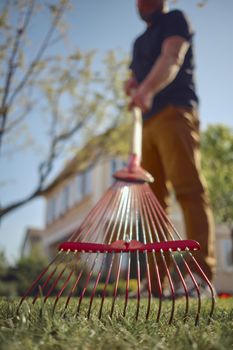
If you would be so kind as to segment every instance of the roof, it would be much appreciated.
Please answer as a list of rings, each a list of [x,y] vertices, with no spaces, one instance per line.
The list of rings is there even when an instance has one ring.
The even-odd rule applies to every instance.
[[[24,239],[22,243],[21,250],[23,252],[27,241],[35,241],[35,239],[39,239],[38,240],[42,238],[44,230],[36,228],[30,227],[28,229],[27,227],[26,233],[24,237]]]
[[[34,228],[30,227],[32,228],[28,228],[26,232],[26,236],[29,238],[38,238],[36,237],[40,238],[42,235],[43,230],[42,229]]]

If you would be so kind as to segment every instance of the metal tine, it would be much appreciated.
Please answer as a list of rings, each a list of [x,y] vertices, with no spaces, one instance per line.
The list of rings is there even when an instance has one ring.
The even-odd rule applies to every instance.
[[[139,204],[138,208],[140,220],[141,222],[143,237],[144,244],[148,243],[147,242],[145,224],[144,216],[145,214],[145,205],[143,202],[143,197],[138,188],[136,185],[135,190],[137,197],[137,203]],[[150,318],[149,317],[151,303],[151,299],[152,295],[151,288],[150,271],[148,259],[148,254],[145,250],[144,253],[143,253],[145,257],[146,265],[147,284],[148,292],[148,301],[146,315],[146,319]],[[144,187],[141,187],[141,192],[143,188]]]
[[[106,279],[104,288],[103,289],[101,303],[99,311],[99,318],[100,320],[102,315],[103,305],[105,300],[107,287],[108,285],[112,270],[115,254],[114,252],[110,254],[112,254],[111,262],[110,262],[108,271]]]
[[[137,286],[138,284],[137,293],[137,305],[135,318],[138,320],[140,305],[140,291],[141,287],[140,286],[140,273],[141,275],[140,267],[140,263],[139,252],[137,249],[136,253],[137,271]],[[134,211],[135,217],[135,224],[136,240],[139,240],[139,220],[140,222],[139,205],[140,199],[135,193],[135,197],[134,201],[135,205]]]
[[[170,230],[169,231],[168,226],[170,226],[177,237],[177,238],[182,240],[182,238],[173,224],[169,218],[166,214],[164,210],[156,197],[150,188],[148,184],[146,184],[144,185],[148,187],[148,189],[147,193],[149,194],[150,198],[153,203],[154,207],[155,207],[159,217],[160,217],[163,224],[168,224],[165,226],[168,230],[168,232],[172,240],[175,240],[175,238],[172,234]]]
[[[97,276],[97,277],[90,301],[88,313],[88,319],[90,316],[91,308],[92,304],[95,294],[98,283],[102,272],[103,266],[103,260],[98,273]],[[109,222],[103,238],[103,241],[106,241],[106,238],[109,230],[113,221],[114,217],[114,211]],[[114,206],[115,205],[117,201],[121,200],[124,190],[122,191],[117,191],[120,192],[116,197],[115,195],[115,200],[113,201],[112,206]],[[104,226],[108,218],[108,216],[106,216],[104,221],[103,222],[100,218],[100,222],[102,222],[102,225],[100,226]],[[110,243],[114,234],[114,230],[113,229],[108,243]],[[110,210],[110,213],[112,208],[111,206],[107,206],[109,212]],[[117,224],[117,221],[116,222]],[[92,272],[91,273],[92,275]]]
[[[160,210],[155,212],[155,219],[157,224],[164,239],[165,240],[167,240],[166,233],[165,235],[164,229],[169,232],[170,236],[174,239],[167,225],[166,224],[165,220],[162,220],[166,217],[163,209],[155,196],[152,196],[156,199],[155,203],[158,204],[159,209]],[[187,318],[187,316],[189,308],[189,299],[187,286],[185,282],[185,280],[178,265],[176,261],[173,253],[171,249],[170,251],[170,255],[174,264],[176,270],[183,286],[186,300],[186,304],[184,318],[184,322]],[[174,287],[169,269],[166,263],[164,255],[162,258],[164,263],[165,263],[165,268],[168,273],[167,274],[171,290],[172,298],[174,301],[172,308],[171,315],[171,319],[170,317],[169,323],[171,323],[173,318],[175,306],[175,298]],[[175,230],[175,229],[171,222],[171,227]],[[170,222],[168,219],[168,223],[170,224]],[[173,298],[174,295],[174,300]]]
[[[83,274],[84,268],[79,274],[77,278],[72,287],[67,299],[64,310],[64,315],[65,313],[71,298],[73,295]],[[104,208],[108,208],[108,211],[111,211],[112,207],[117,200],[119,201],[119,195],[117,196],[116,197],[114,193],[110,193],[112,194],[110,195],[114,194],[115,197],[113,201],[113,204]],[[84,262],[84,267],[86,266],[91,256],[91,252],[86,259],[85,264]],[[109,225],[106,231],[105,237],[106,236],[109,229],[110,225]],[[107,220],[107,215],[105,219],[103,225]],[[113,221],[114,212],[112,215],[112,219]],[[119,191],[116,192],[119,193]],[[105,213],[106,215],[106,210]],[[94,293],[93,296],[94,298]],[[97,285],[96,286],[97,288]]]
[[[150,242],[152,243],[154,241],[152,237],[151,228],[149,222],[149,218],[151,223],[153,231],[154,231],[156,236],[156,240],[159,241],[159,237],[157,235],[157,229],[155,226],[152,215],[152,212],[150,208],[148,198],[146,195],[146,191],[141,189],[141,193],[140,193],[143,205],[142,208],[143,213],[145,217],[145,221],[147,228],[148,233]],[[152,253],[155,271],[158,284],[159,299],[159,303],[157,317],[156,322],[159,322],[161,313],[162,305],[162,288],[160,276],[155,251],[152,252]]]
[[[123,191],[115,191],[120,194],[117,195],[119,196],[115,196],[115,193],[113,193],[115,197],[113,201],[112,200],[112,205],[107,207],[106,205],[105,209],[104,209],[101,214],[102,216],[98,221],[97,228],[101,222],[101,227],[104,226],[104,225],[107,220],[108,216],[105,217],[105,221],[101,219],[103,218],[107,211],[111,211],[112,207],[117,203],[114,203],[121,200],[121,192]],[[83,297],[85,293],[90,280],[91,275],[96,263],[97,263],[98,257],[98,255],[93,266],[87,277],[87,281],[85,286],[80,297],[78,307],[77,313],[79,311]],[[77,286],[78,282],[79,281],[76,281],[73,287],[66,304],[66,308],[69,302],[70,298],[74,292],[74,290]],[[109,229],[114,216],[114,213],[113,213],[107,229],[105,233],[104,241],[106,239],[107,233]],[[97,287],[101,273],[101,268],[98,275],[97,276],[98,280],[97,281],[96,286]],[[91,301],[89,302],[92,304],[95,293],[96,288],[95,289],[94,292],[93,292]],[[117,187],[123,187],[121,186],[114,186],[114,188]],[[90,311],[91,310],[91,306],[89,306]],[[113,233],[112,231],[112,235],[113,237]]]
[[[127,205],[126,207],[125,218],[124,222],[125,222],[123,234],[123,239],[126,241],[130,241],[132,238],[132,218],[130,214],[131,214],[132,198],[132,190],[133,186],[130,186],[129,189],[129,193]],[[127,253],[128,261],[128,265],[126,279],[126,284],[125,301],[123,313],[123,316],[127,315],[126,314],[126,310],[128,302],[129,290],[130,274],[131,256],[131,252]],[[127,233],[127,229],[129,225],[129,234]]]
[[[209,280],[194,257],[193,257],[192,253],[188,250],[189,253],[196,265],[201,275],[206,282],[210,290],[211,295],[212,299],[212,303],[208,322],[209,323],[212,317],[214,309],[215,304],[215,300],[214,291],[212,286]],[[200,290],[193,275],[190,268],[188,271],[189,266],[187,265],[186,269],[190,275],[190,276],[193,282],[195,281],[194,285],[196,290],[197,290],[198,300],[198,309],[195,324],[197,324],[198,323],[201,305]],[[167,216],[165,214],[162,207],[161,206],[156,198],[155,197],[155,201],[158,203],[158,207],[160,212],[166,220],[177,236],[181,239],[182,239],[174,226]],[[184,258],[182,254],[182,259],[184,262]],[[191,275],[189,272],[190,269],[190,271]]]
[[[54,262],[55,262],[62,252],[61,250],[58,254],[51,262],[42,272],[28,289],[22,298],[18,307],[19,308],[27,296],[35,287],[41,279],[46,273]],[[107,192],[105,196],[101,198],[101,199],[85,219],[81,225],[78,231],[79,232],[80,232],[82,228],[89,219],[92,214],[92,218],[94,213],[96,216],[100,210],[99,204],[102,202],[106,201],[109,196],[113,196],[112,189],[117,185],[113,185]],[[48,277],[42,286],[42,290],[46,287],[55,273],[59,264],[65,259],[63,258],[56,266],[52,272]],[[54,283],[47,294],[46,298],[45,296],[45,302],[57,284],[62,275],[63,275],[64,271],[60,274],[60,278],[56,279]],[[40,293],[39,290],[37,294],[34,298],[32,303],[34,304],[38,298]],[[74,236],[77,235],[77,231],[70,237],[69,241],[71,241]]]
[[[45,288],[52,279],[56,272],[58,267],[65,259],[66,255],[67,255],[71,252],[67,251],[65,257],[64,255],[62,256],[61,257],[60,261],[56,262],[55,268],[53,270],[49,275],[41,287],[37,283],[38,289],[38,291],[33,300],[32,303],[34,305],[36,301],[39,297],[42,292],[43,292]],[[63,267],[63,269],[53,283],[44,299],[43,303],[45,303],[47,299],[51,294],[60,279],[65,271],[67,267],[68,262],[67,261],[64,269]]]
[[[213,287],[210,282],[209,280],[202,269],[197,261],[193,255],[189,250],[188,253],[191,256],[192,260],[200,273],[203,279],[204,279],[208,286],[210,290],[211,298],[212,302],[211,303],[211,307],[208,320],[208,324],[210,323],[213,315],[216,300],[215,297],[216,297],[215,294]]]
[[[189,299],[188,290],[184,277],[181,272],[174,255],[172,251],[170,249],[170,254],[174,263],[175,268],[179,276],[184,289],[185,296],[186,302],[185,310],[183,318],[185,324],[185,322],[186,322],[189,310]],[[179,256],[181,256],[183,258],[183,256],[181,252]]]
[[[91,297],[88,311],[87,316],[88,314],[88,319],[90,317],[91,309],[93,301],[96,291],[97,286],[99,282],[100,277],[104,266],[104,263],[107,257],[107,253],[105,253],[103,258],[102,263],[99,270],[95,284]],[[106,228],[105,234],[103,240],[104,241],[105,241],[109,230],[113,221],[114,217],[114,212],[113,212],[111,217],[108,223],[107,230]],[[120,196],[119,196],[114,199],[120,200]],[[114,231],[113,230],[110,238],[110,242],[112,236]],[[108,218],[107,216],[104,224],[105,224]],[[101,304],[103,308],[103,300]],[[114,202],[113,205],[115,204]],[[109,209],[110,211],[110,208]]]
[[[98,258],[100,254],[99,252],[98,252],[95,257],[89,273],[87,277],[85,285],[79,299],[79,303],[78,303],[76,315],[79,314],[82,301],[83,298],[87,289],[88,285],[94,269],[97,262]]]
[[[122,194],[120,203],[118,206],[118,210],[116,213],[116,217],[114,221],[114,225],[112,229],[111,235],[109,239],[109,243],[111,243],[113,239],[116,228],[119,221],[120,216],[122,216],[121,213],[122,212],[124,211],[124,206],[125,196],[123,196],[125,189],[124,191],[125,186],[123,182],[122,186],[122,190],[121,192]],[[110,263],[109,268],[106,279],[105,284],[102,295],[102,297],[99,314],[99,318],[101,318],[102,314],[103,305],[105,300],[107,288],[111,274],[114,260],[115,258],[115,253],[112,253],[112,258]],[[118,227],[116,238],[116,240],[118,240],[120,236],[120,232],[122,224],[122,218]],[[109,228],[111,226],[110,222],[109,224]],[[110,219],[113,219],[113,215],[112,218]]]
[[[124,205],[122,207],[122,212],[118,229],[117,237],[117,241],[119,239],[122,226],[123,225],[124,215],[126,211],[130,201],[130,196],[131,192],[130,190],[131,186],[127,185],[123,187],[123,201]],[[119,262],[117,270],[117,273],[115,285],[113,294],[112,305],[110,313],[110,317],[112,318],[114,310],[118,287],[120,274],[121,267],[123,254],[121,251],[120,255]],[[124,230],[123,239],[125,239],[125,235],[126,229]],[[127,225],[126,221],[125,220],[125,225]]]
[[[122,260],[122,256],[123,254],[121,251],[120,256],[118,266],[117,272],[115,285],[113,295],[112,304],[110,314],[110,318],[112,318],[114,310],[115,304],[117,293],[119,281],[120,272]]]
[[[98,236],[98,232],[97,228],[101,225],[101,221],[106,213],[109,209],[109,202],[111,202],[113,198],[114,201],[116,191],[115,190],[114,192],[112,187],[108,194],[108,197],[105,197],[105,199],[103,203],[108,203],[108,207],[107,205],[100,205],[98,209],[100,210],[98,211],[97,211],[91,216],[91,220],[87,221],[90,223],[90,221],[91,221],[91,225],[88,227],[86,232],[82,231],[80,233],[77,237],[74,237],[74,241],[78,241],[78,240],[82,234],[82,241],[84,241],[92,232],[96,233],[97,238]]]
[[[47,293],[44,299],[44,303],[46,302],[48,298],[51,294],[61,278],[66,270],[70,260],[71,260],[71,257],[70,255],[69,257],[70,259],[67,261],[64,267],[60,272],[56,279],[55,280],[52,284]],[[70,253],[70,251],[68,250],[65,257],[69,255]],[[62,261],[57,265],[57,266],[61,264]]]
[[[99,255],[98,253],[91,268],[86,280],[86,283],[79,299],[79,303],[77,309],[77,314],[78,314],[80,309],[82,300],[86,292],[88,284],[89,284],[93,271],[98,260]],[[102,220],[102,218],[99,219],[97,227],[100,225],[101,227],[104,226],[104,225],[108,218],[108,216],[105,216],[105,220]],[[111,206],[105,206],[105,210],[104,211],[103,216],[109,211],[112,209]],[[91,306],[95,293],[96,288],[95,289],[93,295],[93,296],[90,301],[89,310],[89,315],[90,317]],[[123,196],[123,191],[117,191],[121,193],[115,198],[116,202],[120,197],[120,201],[122,196]],[[101,273],[101,267],[97,276],[96,285],[97,288],[97,286]],[[108,231],[107,229],[103,238],[104,242],[106,240],[106,236],[107,236]],[[110,224],[109,222],[108,229],[110,228]],[[101,264],[102,266],[104,265],[102,264]],[[112,234],[113,236],[113,231]]]
[[[101,216],[98,217],[98,220],[96,220],[96,225],[94,231],[96,236],[92,237],[92,241],[96,241],[96,237],[97,239],[101,230],[109,219],[109,215],[108,214],[112,212],[113,215],[112,215],[114,218],[114,210],[111,210],[115,207],[116,203],[121,201],[121,198],[123,194],[121,192],[123,191],[119,190],[117,192],[113,193],[113,197],[111,203],[108,203],[108,205],[103,206],[103,210]],[[109,227],[105,230],[104,237],[102,237],[102,241],[106,242],[107,235],[110,225],[107,226]],[[84,237],[87,238],[87,236]]]
[[[73,267],[67,278],[64,283],[57,295],[54,303],[53,310],[53,314],[54,314],[57,303],[67,286],[74,272],[74,267]],[[77,253],[77,251],[74,251],[73,255],[74,257]]]
[[[58,253],[60,253],[60,260],[55,263],[55,266],[53,270],[48,276],[45,280],[44,282],[38,291],[34,298],[32,302],[32,304],[35,304],[36,300],[40,297],[41,292],[43,292],[44,291],[46,287],[52,279],[56,272],[58,267],[61,263],[63,263],[67,256],[68,251],[64,254],[62,255],[61,253],[63,252],[62,250]]]
[[[128,259],[127,269],[126,282],[126,286],[125,301],[123,313],[124,318],[126,316],[126,312],[128,303],[129,293],[130,279],[131,261],[131,253],[130,251],[127,255]],[[129,233],[128,237],[129,241],[131,241],[133,236],[133,215],[130,215],[128,213],[129,223]],[[133,212],[134,206],[134,201],[133,194],[131,191],[131,197],[129,212],[130,214]]]
[[[91,253],[89,253],[86,258],[85,263],[84,261],[83,267],[80,271],[70,291],[67,298],[63,312],[63,315],[67,314],[66,313],[67,308],[71,298],[73,295],[76,289],[81,278],[85,268],[88,263],[90,258],[91,258]]]
[[[141,287],[140,282],[140,262],[139,253],[137,249],[136,253],[137,259],[137,281],[138,285],[137,292],[137,305],[135,317],[137,321],[138,319],[140,307],[140,291]]]
[[[57,270],[58,266],[58,264],[56,264],[53,270],[49,275],[46,280],[45,280],[43,284],[38,291],[34,298],[32,302],[32,304],[35,304],[36,300],[39,298],[41,292],[43,292],[43,291],[47,285],[53,277]]]
[[[186,300],[186,304],[184,316],[184,322],[186,321],[189,309],[189,299],[188,290],[184,277],[181,272],[179,267],[175,259],[174,255],[170,249],[170,254],[174,263],[175,267],[176,270],[179,276],[184,289],[185,296]],[[179,239],[181,239],[180,235],[179,234],[172,223],[167,216],[166,216],[164,211],[158,200],[154,195],[153,197],[155,206],[157,204],[158,214],[163,224],[165,220],[166,222],[173,230]],[[174,240],[174,238],[169,229],[167,225],[164,227],[166,227],[171,238]],[[182,257],[183,259],[183,254]]]
[[[193,257],[192,253],[188,250],[189,254],[192,258],[196,265],[201,275],[207,284],[210,290],[212,300],[211,309],[210,311],[208,323],[210,322],[212,317],[215,305],[215,298],[213,286],[211,284],[209,280],[194,257]],[[163,209],[156,198],[155,197],[155,201],[158,203],[158,207],[161,213],[167,221],[173,230],[176,235],[181,239],[182,239],[179,234],[178,232],[170,220],[166,216],[163,210]],[[201,305],[200,292],[200,290],[197,284],[195,282],[194,284],[196,291],[197,289],[198,301],[198,309],[195,324],[197,324],[198,323]],[[191,279],[196,281],[192,273],[190,275]],[[182,254],[182,258],[184,262],[184,258]]]
[[[87,315],[88,320],[90,317],[92,305],[96,291],[96,289],[98,285],[101,275],[103,268],[104,265],[106,260],[107,255],[107,251],[105,254],[104,252],[104,256],[102,260],[101,266],[96,279],[91,296],[88,310]]]
[[[195,325],[197,325],[199,321],[200,312],[201,308],[201,304],[200,289],[194,276],[190,268],[182,254],[182,260],[184,263],[186,269],[191,278],[192,281],[197,292],[198,300],[197,307],[197,311],[195,321]],[[187,252],[189,252],[189,250],[187,247]]]
[[[43,270],[33,282],[29,288],[26,291],[22,297],[17,308],[17,314],[19,310],[19,309],[23,302],[28,296],[31,292],[37,285],[38,283],[46,273],[49,269],[55,262],[60,256],[61,251],[60,251],[44,270]]]
[[[167,265],[163,250],[161,248],[161,254],[163,263],[165,268],[169,283],[171,292],[172,304],[171,312],[170,317],[168,323],[171,324],[173,320],[175,308],[175,293],[174,286],[169,269],[168,265]]]
[[[166,233],[164,231],[166,228],[172,238],[173,237],[168,227],[167,226],[163,215],[161,215],[161,211],[163,214],[164,212],[162,208],[156,199],[156,204],[158,203],[160,207],[160,212],[155,210],[153,211],[155,220],[158,227],[165,241],[167,241]],[[164,256],[163,252],[161,252],[162,260],[165,268],[169,283],[170,287],[172,300],[172,304],[171,315],[169,321],[170,325],[172,321],[174,316],[175,306],[175,293],[174,286],[170,272],[166,262],[165,256]],[[187,316],[189,308],[189,298],[187,288],[184,277],[183,276],[177,263],[176,263],[174,255],[171,250],[169,252],[171,257],[173,261],[177,272],[182,284],[183,285],[186,299],[186,305],[185,309],[184,320],[188,317]],[[150,199],[152,196],[150,194]],[[153,197],[156,198],[156,197],[154,195]]]
[[[214,291],[212,286],[210,282],[204,273],[200,266],[195,259],[191,253],[190,251],[189,253],[193,259],[194,259],[200,273],[203,278],[206,282],[210,290],[212,298],[212,303],[208,322],[210,322],[210,320],[213,314],[215,303]],[[198,309],[195,323],[197,324],[199,319],[200,308],[201,306],[200,291],[198,285],[194,283],[195,289],[197,290],[198,300]],[[176,229],[170,220],[167,217],[167,220],[169,224],[175,233],[179,238],[180,236]],[[166,215],[163,213],[163,209],[159,205],[162,216],[163,215]],[[195,280],[194,276],[191,274],[190,276],[193,282],[194,279]],[[182,254],[182,259],[184,259],[183,255]],[[187,267],[186,270],[188,271]]]
[[[86,225],[88,229],[89,227],[90,219],[94,220],[97,216],[98,218],[99,213],[102,209],[102,204],[108,201],[109,201],[109,196],[111,201],[111,197],[114,197],[114,192],[115,188],[119,187],[119,184],[115,183],[106,191],[106,192],[104,196],[100,198],[98,202],[96,204],[84,219],[83,221],[77,230],[69,237],[68,241],[72,241],[75,240],[75,241],[79,240],[81,235],[82,235],[86,228]]]
[[[106,239],[108,233],[110,228],[111,228],[112,223],[114,223],[111,232],[110,236],[108,240],[108,244],[112,243],[113,240],[115,236],[115,232],[117,228],[118,228],[115,241],[116,240],[119,240],[120,236],[120,232],[122,224],[122,220],[120,220],[120,225],[118,226],[119,219],[121,215],[121,211],[123,214],[124,210],[125,199],[124,192],[125,190],[123,184],[120,192],[119,190],[121,196],[116,197],[117,201],[115,202],[113,202],[113,206],[119,207],[117,211],[113,211],[108,223],[108,225],[106,229],[105,238]],[[117,202],[118,200],[118,204]]]
[[[126,284],[126,285],[125,302],[123,311],[123,315],[124,317],[126,316],[126,312],[128,304],[129,293],[130,279],[130,275],[131,259],[131,253],[129,253],[131,252],[127,253],[128,260],[127,267]]]
[[[137,223],[137,215],[135,215],[136,217],[135,219],[133,213],[135,213],[136,203],[136,196],[135,185],[132,185],[131,190],[131,201],[128,213],[129,223],[130,221],[130,226],[129,233],[130,231],[129,240],[132,240],[133,236],[133,226],[134,220],[136,223],[136,239],[139,240],[138,228]],[[126,287],[125,302],[123,315],[125,316],[126,314],[126,310],[128,302],[129,292],[130,275],[131,263],[131,254],[129,251],[128,256],[128,263],[127,274]],[[140,300],[140,263],[138,266],[139,258],[139,253],[138,251],[136,252],[137,256],[137,273],[138,279],[137,277],[138,285],[138,290],[137,292],[138,300]],[[136,321],[138,319],[139,309],[139,302],[137,305],[136,317]]]
[[[105,202],[106,198],[110,197],[109,196],[112,192],[112,188],[109,188],[103,197],[100,198],[100,199],[84,219],[80,225],[77,230],[75,230],[73,234],[70,237],[68,241],[73,241],[74,239],[78,240],[85,229],[88,225],[90,221],[90,218],[93,218],[93,216],[95,217],[97,213],[101,210],[102,206],[102,202]]]
[[[169,269],[169,268],[166,261],[163,250],[161,248],[160,253],[162,260],[168,279],[171,292],[172,304],[171,313],[169,321],[169,324],[171,324],[174,316],[175,306],[175,295],[174,286]],[[157,232],[157,228],[158,227],[159,231],[162,235],[165,241],[167,241],[167,238],[164,232],[164,230],[158,217],[157,212],[153,206],[152,205],[151,201],[148,200],[149,205],[152,213],[151,220],[154,231],[156,238],[157,241],[160,242],[160,239]],[[155,223],[157,224],[157,227],[156,228]],[[149,193],[150,195],[150,191],[153,194],[150,190]],[[153,219],[154,216],[155,221]],[[144,192],[147,193],[149,192]],[[151,199],[151,194],[150,197]]]
[[[197,267],[199,271],[202,275],[207,284],[210,289],[212,295],[214,298],[214,291],[213,287],[210,282],[206,275],[204,273],[200,266],[190,251],[189,250],[189,255],[191,256]],[[168,217],[167,219],[168,221],[170,226],[171,226],[177,236],[181,239],[182,239],[179,234],[177,230],[173,224],[169,219]],[[163,211],[163,209],[162,208],[159,204],[161,211]],[[161,213],[164,215],[166,215],[163,212]]]

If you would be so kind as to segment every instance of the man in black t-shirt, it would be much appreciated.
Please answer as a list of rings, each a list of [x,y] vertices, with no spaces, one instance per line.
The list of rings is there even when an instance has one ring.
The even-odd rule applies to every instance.
[[[142,166],[155,177],[155,181],[152,185],[152,189],[162,205],[166,210],[168,203],[169,183],[172,184],[177,199],[181,206],[184,216],[187,238],[198,240],[202,248],[199,254],[200,264],[208,278],[212,281],[215,264],[214,230],[213,219],[206,188],[205,182],[201,174],[200,163],[199,135],[198,100],[195,87],[193,48],[193,31],[185,15],[180,11],[176,10],[167,12],[165,0],[137,0],[137,6],[140,17],[146,22],[147,27],[144,33],[136,39],[133,49],[132,61],[130,67],[132,75],[126,83],[125,88],[126,93],[131,96],[130,107],[137,106],[143,111],[143,135]],[[166,274],[163,265],[159,263],[159,269],[163,280]],[[149,262],[152,270],[153,262]]]

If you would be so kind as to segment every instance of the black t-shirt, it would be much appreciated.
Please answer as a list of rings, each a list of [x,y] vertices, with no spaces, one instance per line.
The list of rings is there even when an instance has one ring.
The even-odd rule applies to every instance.
[[[180,36],[186,39],[190,43],[190,47],[187,52],[183,63],[176,77],[167,87],[162,90],[155,96],[151,110],[143,115],[144,120],[149,118],[167,105],[174,105],[192,107],[197,107],[198,103],[198,98],[195,91],[194,72],[194,64],[192,42],[193,32],[188,21],[182,12],[178,10],[176,10],[166,13],[156,12],[153,17],[153,22],[142,35],[137,38],[134,44],[132,61],[130,66],[139,84],[143,81],[150,71],[161,52],[162,44],[165,39],[172,36]]]

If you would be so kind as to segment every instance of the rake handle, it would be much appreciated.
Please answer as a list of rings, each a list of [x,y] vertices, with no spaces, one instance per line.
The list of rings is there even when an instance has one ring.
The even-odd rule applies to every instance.
[[[138,158],[138,159],[140,163],[142,151],[142,115],[141,111],[139,107],[134,107],[132,110],[133,128],[132,133],[131,146],[130,153]]]

